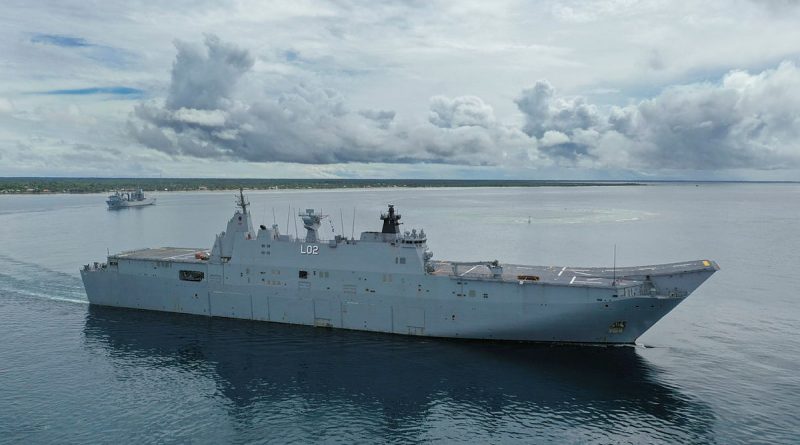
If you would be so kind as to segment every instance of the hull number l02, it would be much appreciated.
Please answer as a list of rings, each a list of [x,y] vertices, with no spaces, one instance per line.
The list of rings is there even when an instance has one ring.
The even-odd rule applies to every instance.
[[[305,245],[301,244],[300,248],[300,252],[301,254],[310,255],[318,255],[319,253],[319,246],[315,245]]]

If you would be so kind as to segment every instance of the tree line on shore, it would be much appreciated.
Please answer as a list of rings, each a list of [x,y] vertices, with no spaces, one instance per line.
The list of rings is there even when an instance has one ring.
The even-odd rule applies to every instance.
[[[503,180],[455,180],[433,179],[264,179],[214,178],[0,178],[0,193],[100,193],[124,189],[142,189],[146,191],[187,191],[210,190],[233,190],[241,188],[252,190],[291,189],[374,188],[401,187],[525,187],[548,186],[622,185],[637,185],[632,182],[598,181]]]

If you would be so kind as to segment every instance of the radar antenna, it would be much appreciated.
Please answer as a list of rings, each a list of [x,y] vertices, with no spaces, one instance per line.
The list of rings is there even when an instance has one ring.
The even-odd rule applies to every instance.
[[[317,242],[319,239],[317,235],[321,224],[321,220],[328,217],[328,215],[324,215],[320,213],[316,213],[314,209],[306,209],[305,213],[300,211],[299,215],[303,221],[303,226],[307,231],[306,238],[306,242]],[[331,220],[331,225],[333,229],[333,224]]]

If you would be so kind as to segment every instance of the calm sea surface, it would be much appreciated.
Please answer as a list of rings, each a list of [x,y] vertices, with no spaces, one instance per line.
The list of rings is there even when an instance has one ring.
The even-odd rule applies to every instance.
[[[436,258],[555,265],[610,266],[616,244],[618,266],[709,258],[718,261],[723,269],[641,338],[639,347],[575,347],[434,340],[88,306],[78,272],[81,265],[121,250],[151,246],[209,247],[234,210],[233,193],[161,193],[155,207],[107,212],[103,195],[0,196],[0,443],[244,443],[421,443],[800,443],[800,185],[727,184],[624,187],[290,191],[249,192],[256,223],[278,223],[285,230],[288,209],[316,208],[332,215],[322,234],[379,229],[378,215],[386,203],[395,203],[407,227],[424,227]]]

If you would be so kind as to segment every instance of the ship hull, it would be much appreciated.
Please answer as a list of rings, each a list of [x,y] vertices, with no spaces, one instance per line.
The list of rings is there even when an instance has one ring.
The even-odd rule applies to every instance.
[[[612,344],[630,344],[674,308],[716,270],[716,265],[672,272],[667,267],[650,273],[660,289],[675,289],[655,294],[622,295],[618,289],[596,288],[563,284],[476,280],[432,275],[402,277],[403,284],[369,285],[353,288],[346,284],[315,280],[288,283],[281,280],[263,280],[256,283],[224,284],[245,277],[244,268],[226,270],[224,265],[171,263],[168,273],[160,273],[165,264],[135,261],[137,267],[116,265],[103,268],[84,268],[81,273],[90,303],[97,305],[314,326],[432,337],[539,342]],[[213,279],[194,282],[179,280],[175,269],[181,267],[201,271]],[[360,283],[380,281],[379,275],[358,277]]]
[[[126,208],[139,207],[154,205],[156,201],[155,198],[145,198],[144,200],[138,201],[124,201],[120,203],[108,203],[109,210],[117,210]]]

